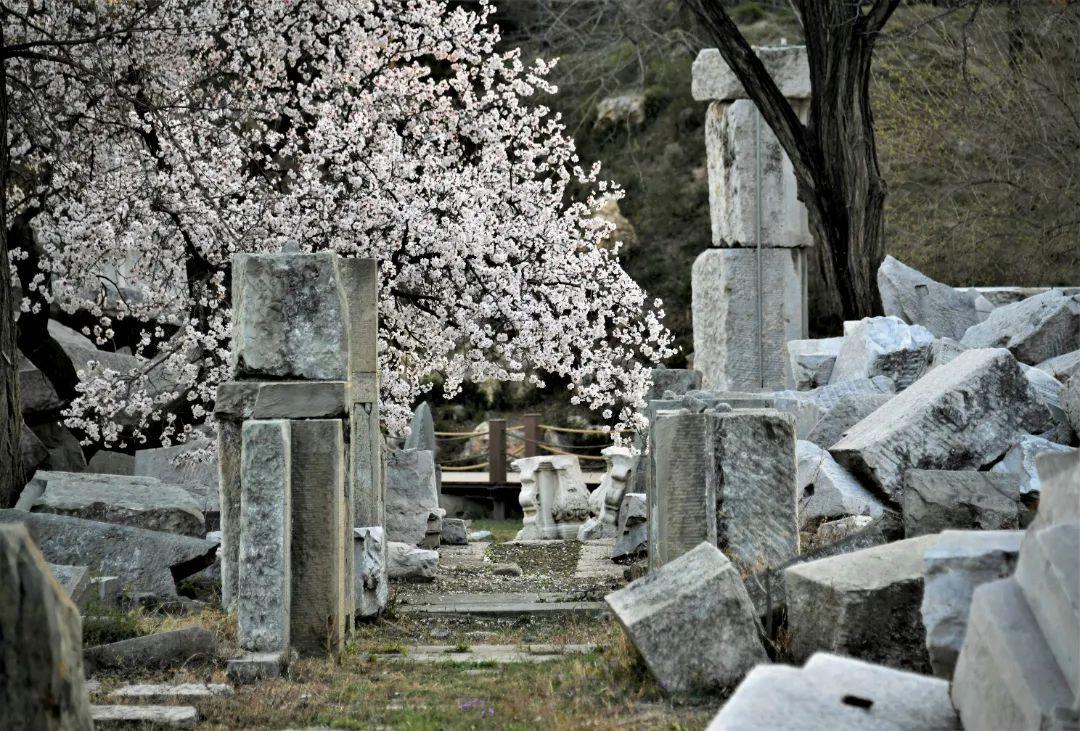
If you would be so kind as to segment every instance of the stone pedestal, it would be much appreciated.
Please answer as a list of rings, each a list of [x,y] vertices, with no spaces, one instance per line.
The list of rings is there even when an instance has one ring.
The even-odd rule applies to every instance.
[[[637,459],[629,447],[610,446],[600,451],[605,458],[607,469],[598,486],[589,496],[590,517],[578,532],[578,540],[592,540],[617,537],[618,533],[619,512],[623,497],[632,479]]]
[[[589,516],[588,494],[577,456],[547,456],[529,457],[513,461],[521,477],[521,488],[518,499],[523,509],[523,527],[517,536],[517,540],[536,540],[573,539]]]

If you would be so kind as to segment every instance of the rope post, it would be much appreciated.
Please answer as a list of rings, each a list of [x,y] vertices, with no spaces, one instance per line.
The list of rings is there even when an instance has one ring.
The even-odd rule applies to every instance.
[[[540,429],[540,414],[525,414],[523,417],[524,433],[524,457],[531,457],[537,456],[538,452],[538,444],[541,438]]]
[[[490,419],[488,423],[488,452],[489,474],[489,484],[496,485],[505,485],[507,481],[506,456],[506,419]]]

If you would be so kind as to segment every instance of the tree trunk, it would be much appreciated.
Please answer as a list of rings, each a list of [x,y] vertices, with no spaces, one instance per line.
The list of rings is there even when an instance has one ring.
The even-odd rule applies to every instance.
[[[14,503],[23,485],[21,454],[21,440],[22,426],[16,341],[16,327],[13,316],[13,302],[6,230],[9,153],[7,135],[8,113],[6,62],[0,55],[0,508],[11,507]],[[0,26],[0,49],[4,46],[3,30]]]

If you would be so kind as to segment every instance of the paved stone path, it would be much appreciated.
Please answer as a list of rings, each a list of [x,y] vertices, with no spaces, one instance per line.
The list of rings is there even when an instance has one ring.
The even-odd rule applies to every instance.
[[[596,579],[622,579],[624,567],[613,562],[610,557],[614,546],[614,540],[600,540],[582,543],[577,566],[574,575],[575,579],[591,580]]]
[[[456,615],[499,617],[530,615],[552,616],[557,615],[594,615],[605,611],[606,606],[603,602],[575,601],[571,595],[556,593],[472,593],[468,594],[422,594],[409,597],[409,604],[399,605],[398,611],[411,614]]]
[[[146,726],[182,728],[194,728],[198,719],[198,713],[194,706],[125,705],[93,705],[90,710],[95,727]]]
[[[590,653],[598,647],[592,644],[572,644],[568,645],[534,644],[532,645],[470,645],[467,651],[459,651],[458,646],[432,645],[407,646],[404,653],[378,653],[374,655],[379,661],[427,663],[540,663],[563,659],[569,655]]]

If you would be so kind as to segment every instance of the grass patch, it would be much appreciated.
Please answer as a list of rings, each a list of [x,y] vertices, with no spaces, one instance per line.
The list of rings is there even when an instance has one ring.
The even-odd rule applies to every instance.
[[[573,576],[581,549],[581,544],[575,541],[555,541],[541,545],[525,545],[497,544],[490,546],[487,552],[492,561],[496,563],[514,563],[520,566],[526,575],[544,574],[554,576]]]
[[[493,543],[502,543],[514,540],[518,532],[522,527],[521,519],[511,520],[475,519],[470,521],[469,530],[474,531],[486,530],[491,532],[492,536],[489,540]]]

